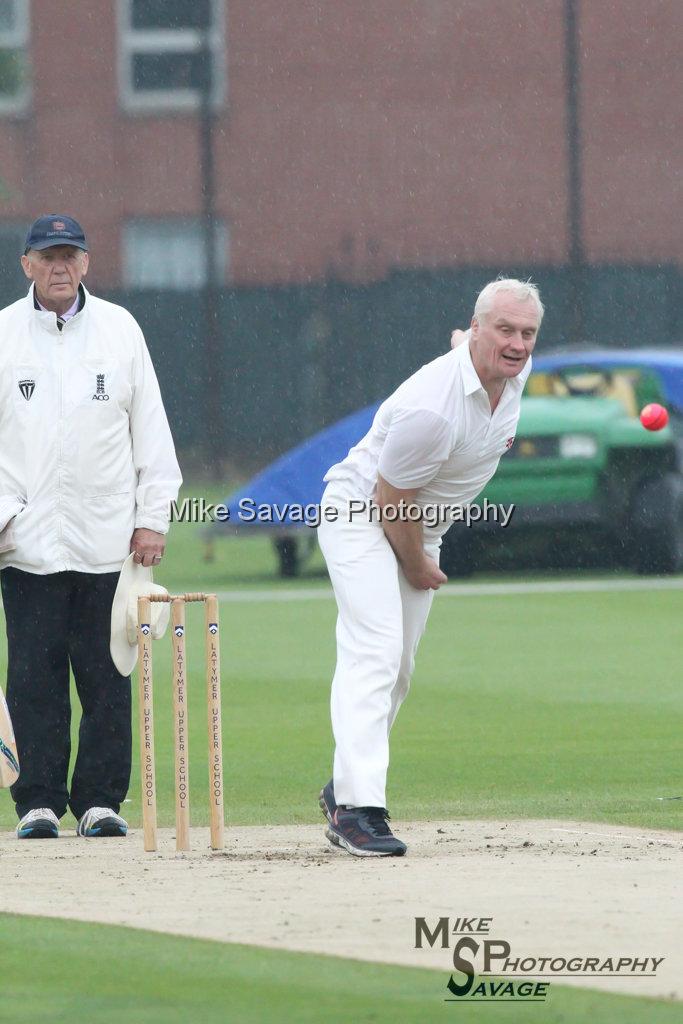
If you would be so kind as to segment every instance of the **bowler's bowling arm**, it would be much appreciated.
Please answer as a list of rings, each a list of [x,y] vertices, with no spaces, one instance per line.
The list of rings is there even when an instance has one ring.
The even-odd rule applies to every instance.
[[[383,510],[382,523],[384,532],[398,560],[409,583],[414,587],[421,590],[436,589],[447,580],[435,561],[425,554],[422,520],[413,521],[409,518],[408,511],[414,504],[419,489],[402,489],[394,487],[379,474],[375,494],[375,502]],[[394,510],[400,514],[394,516]]]
[[[451,339],[451,349],[454,349],[465,343],[469,343],[471,336],[471,329],[464,330],[460,329],[456,329],[452,332]]]

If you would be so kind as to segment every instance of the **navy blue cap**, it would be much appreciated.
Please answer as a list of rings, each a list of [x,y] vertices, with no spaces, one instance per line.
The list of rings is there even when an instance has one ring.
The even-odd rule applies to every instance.
[[[41,250],[58,245],[71,245],[86,251],[88,247],[83,229],[75,219],[64,215],[56,214],[47,214],[36,219],[29,229],[26,239],[25,250]]]

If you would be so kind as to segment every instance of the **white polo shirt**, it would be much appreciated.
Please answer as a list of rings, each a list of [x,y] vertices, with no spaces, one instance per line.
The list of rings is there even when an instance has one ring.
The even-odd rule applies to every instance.
[[[423,366],[382,403],[375,416],[371,429],[341,462],[331,467],[323,480],[333,485],[328,490],[344,497],[370,498],[375,490],[378,473],[392,486],[402,489],[418,489],[416,505],[463,506],[473,501],[494,475],[501,456],[512,446],[519,417],[522,392],[531,369],[531,357],[518,376],[508,379],[495,412],[491,413],[489,399],[474,368],[468,344],[464,344]],[[431,526],[426,517],[424,526],[425,542],[438,540],[451,524],[451,519]]]

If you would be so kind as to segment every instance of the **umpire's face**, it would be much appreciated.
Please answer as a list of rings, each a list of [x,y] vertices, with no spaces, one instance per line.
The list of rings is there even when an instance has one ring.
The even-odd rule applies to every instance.
[[[40,250],[31,249],[20,259],[26,276],[35,283],[38,300],[48,309],[58,308],[62,311],[66,311],[76,298],[79,285],[88,268],[88,254],[81,249],[71,245],[56,245]]]
[[[539,327],[539,314],[533,299],[519,301],[511,292],[499,292],[494,296],[492,308],[480,317],[474,317],[471,326],[471,349],[473,360],[483,383],[515,377],[521,372],[534,348]]]

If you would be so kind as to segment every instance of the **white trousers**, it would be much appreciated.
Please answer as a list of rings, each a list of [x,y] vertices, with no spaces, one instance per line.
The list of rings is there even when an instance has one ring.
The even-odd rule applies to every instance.
[[[348,522],[347,499],[335,497],[329,486],[322,503],[340,508],[340,519],[334,523],[322,522],[318,530],[319,543],[326,561],[338,608],[336,633],[337,659],[331,694],[331,714],[335,745],[333,777],[336,803],[345,805],[386,807],[386,778],[389,761],[389,732],[409,688],[417,647],[425,628],[434,592],[417,590],[408,583],[380,524],[358,519]],[[438,561],[438,544],[424,548],[428,555]]]

